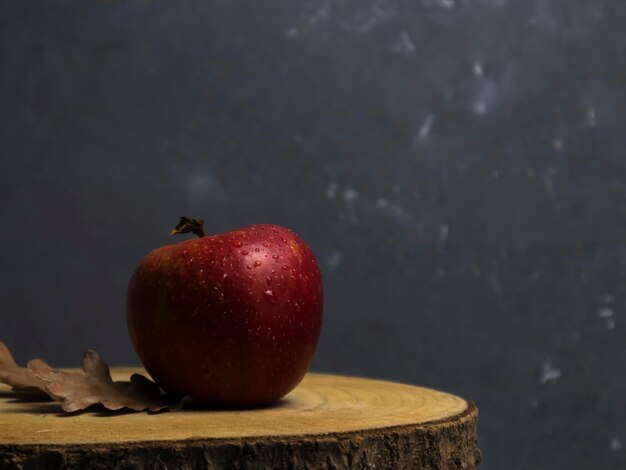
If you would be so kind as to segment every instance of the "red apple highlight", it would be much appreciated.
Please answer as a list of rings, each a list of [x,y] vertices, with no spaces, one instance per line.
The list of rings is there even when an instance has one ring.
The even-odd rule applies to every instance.
[[[278,400],[298,385],[310,365],[318,340],[322,323],[323,293],[321,274],[314,256],[309,247],[292,230],[274,225],[256,225],[212,236],[204,236],[201,220],[183,218],[173,233],[193,232],[200,237],[154,249],[140,262],[129,283],[126,304],[127,323],[131,340],[146,369],[158,384],[169,393],[192,396],[197,402],[215,404],[243,406],[265,404]]]

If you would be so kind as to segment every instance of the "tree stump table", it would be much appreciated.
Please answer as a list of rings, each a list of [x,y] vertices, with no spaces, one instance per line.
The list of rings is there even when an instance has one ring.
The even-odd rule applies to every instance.
[[[62,412],[58,403],[30,401],[0,384],[0,468],[77,468],[94,469],[127,468],[166,469],[209,468],[264,469],[283,468],[303,469],[318,468],[474,469],[480,461],[476,430],[477,410],[473,404],[453,395],[424,388],[376,380],[310,373],[295,390],[277,404],[262,408],[235,410],[213,409],[191,409],[178,412],[146,413],[108,412],[95,407],[83,412],[68,415]],[[125,368],[111,370],[114,380],[128,380],[131,374],[146,371]]]

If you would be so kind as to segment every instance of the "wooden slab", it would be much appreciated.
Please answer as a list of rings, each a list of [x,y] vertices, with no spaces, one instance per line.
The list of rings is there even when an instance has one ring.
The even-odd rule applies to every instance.
[[[0,468],[22,468],[28,465],[39,464],[54,467],[85,467],[152,468],[158,463],[176,468],[212,468],[224,465],[235,468],[306,468],[320,461],[333,462],[339,468],[349,468],[358,464],[400,465],[415,468],[430,468],[426,464],[445,463],[448,468],[474,468],[481,457],[476,442],[476,408],[459,397],[430,389],[383,381],[330,375],[308,374],[300,386],[276,405],[258,409],[236,410],[195,409],[172,413],[113,413],[94,408],[82,413],[70,415],[60,412],[59,404],[22,401],[7,387],[0,385]],[[112,370],[114,380],[127,380],[132,373],[146,373],[142,370],[126,368]]]

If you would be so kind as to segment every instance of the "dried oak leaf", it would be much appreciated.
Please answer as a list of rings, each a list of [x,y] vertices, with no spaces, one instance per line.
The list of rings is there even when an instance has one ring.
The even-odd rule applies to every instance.
[[[29,369],[18,366],[8,348],[4,342],[0,341],[0,382],[10,386],[15,390],[28,389],[36,388],[47,394],[45,383],[40,379]]]
[[[129,382],[113,382],[109,368],[96,351],[89,350],[83,354],[82,367],[86,374],[62,371],[51,367],[40,359],[34,359],[28,363],[28,367],[38,379],[44,383],[46,391],[62,400],[62,410],[69,412],[82,410],[94,404],[101,404],[109,410],[116,410],[127,408],[137,411],[157,412],[163,410],[177,411],[191,402],[191,397],[184,397],[179,402],[174,402],[161,394],[159,387],[153,382],[142,375],[134,374]]]

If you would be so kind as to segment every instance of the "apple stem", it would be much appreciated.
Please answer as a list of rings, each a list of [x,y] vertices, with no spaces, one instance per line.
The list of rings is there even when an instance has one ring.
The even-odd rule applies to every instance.
[[[177,225],[170,233],[172,235],[183,233],[193,233],[200,238],[204,237],[205,235],[203,228],[203,220],[199,219],[194,219],[190,218],[184,217],[180,217],[179,223]]]

